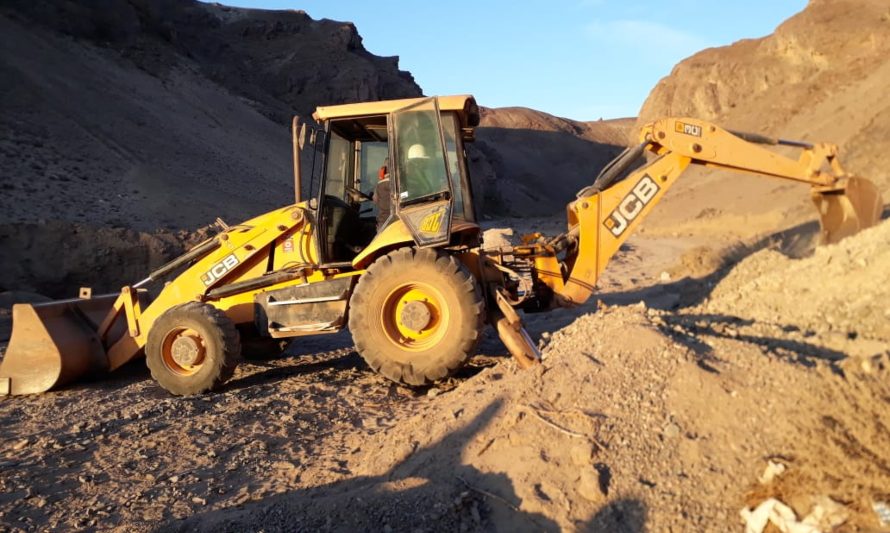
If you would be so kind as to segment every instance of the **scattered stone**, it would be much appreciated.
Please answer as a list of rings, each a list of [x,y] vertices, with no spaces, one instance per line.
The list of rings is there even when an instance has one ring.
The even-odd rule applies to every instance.
[[[578,492],[583,498],[596,503],[602,502],[606,496],[601,489],[600,475],[598,471],[592,467],[582,468],[580,478],[577,485]]]
[[[680,434],[681,431],[679,426],[674,423],[670,423],[663,429],[663,434],[665,438],[672,439],[677,438]]]

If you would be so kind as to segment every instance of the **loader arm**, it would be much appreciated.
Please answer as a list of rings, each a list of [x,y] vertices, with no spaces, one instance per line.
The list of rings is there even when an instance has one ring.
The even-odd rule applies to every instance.
[[[537,280],[549,288],[555,298],[551,305],[570,306],[581,304],[590,297],[599,278],[609,261],[690,165],[757,174],[811,184],[813,201],[819,211],[823,243],[832,243],[876,223],[880,218],[882,203],[879,191],[870,181],[847,175],[838,160],[836,146],[823,143],[814,144],[770,138],[754,134],[733,133],[707,122],[686,118],[668,118],[653,122],[642,128],[639,147],[631,149],[607,166],[594,183],[578,193],[578,198],[567,205],[568,231],[548,241],[537,236],[512,251],[515,255],[533,261]],[[796,160],[764,148],[763,144],[792,146],[802,151]],[[650,163],[628,173],[630,167],[646,151],[656,156]]]

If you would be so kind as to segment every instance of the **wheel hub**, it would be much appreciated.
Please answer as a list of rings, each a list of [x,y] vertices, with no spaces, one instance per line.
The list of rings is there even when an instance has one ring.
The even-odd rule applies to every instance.
[[[203,346],[194,338],[190,336],[180,336],[174,340],[171,349],[171,354],[174,361],[182,367],[191,367],[198,363],[203,357]]]
[[[432,317],[431,313],[427,305],[423,302],[414,300],[406,303],[401,312],[400,321],[408,328],[415,331],[421,331],[429,325]]]

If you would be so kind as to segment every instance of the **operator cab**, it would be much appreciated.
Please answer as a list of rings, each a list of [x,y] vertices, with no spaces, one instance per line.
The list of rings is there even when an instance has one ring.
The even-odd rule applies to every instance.
[[[472,139],[472,129],[478,122],[478,109],[472,97],[462,97],[461,106],[455,110],[454,97],[447,97],[441,110],[436,97],[395,101],[345,105],[319,108],[314,117],[324,125],[323,161],[316,191],[314,175],[310,194],[321,199],[317,226],[320,258],[323,264],[349,263],[382,231],[399,220],[403,221],[419,246],[441,245],[449,242],[452,220],[475,223],[470,182],[463,142]],[[385,165],[390,187],[377,187]],[[391,211],[378,224],[378,211],[382,207]],[[389,190],[389,202],[373,197]],[[468,118],[467,109],[474,115]]]

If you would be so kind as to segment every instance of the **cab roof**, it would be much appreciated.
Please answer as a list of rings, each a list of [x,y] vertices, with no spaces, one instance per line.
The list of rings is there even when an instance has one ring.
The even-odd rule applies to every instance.
[[[378,101],[318,107],[312,116],[318,122],[335,119],[389,114],[393,111],[422,101],[430,97]],[[480,117],[478,107],[473,95],[453,95],[449,96],[437,96],[440,111],[452,111],[457,112],[462,128],[475,128],[479,123]]]

